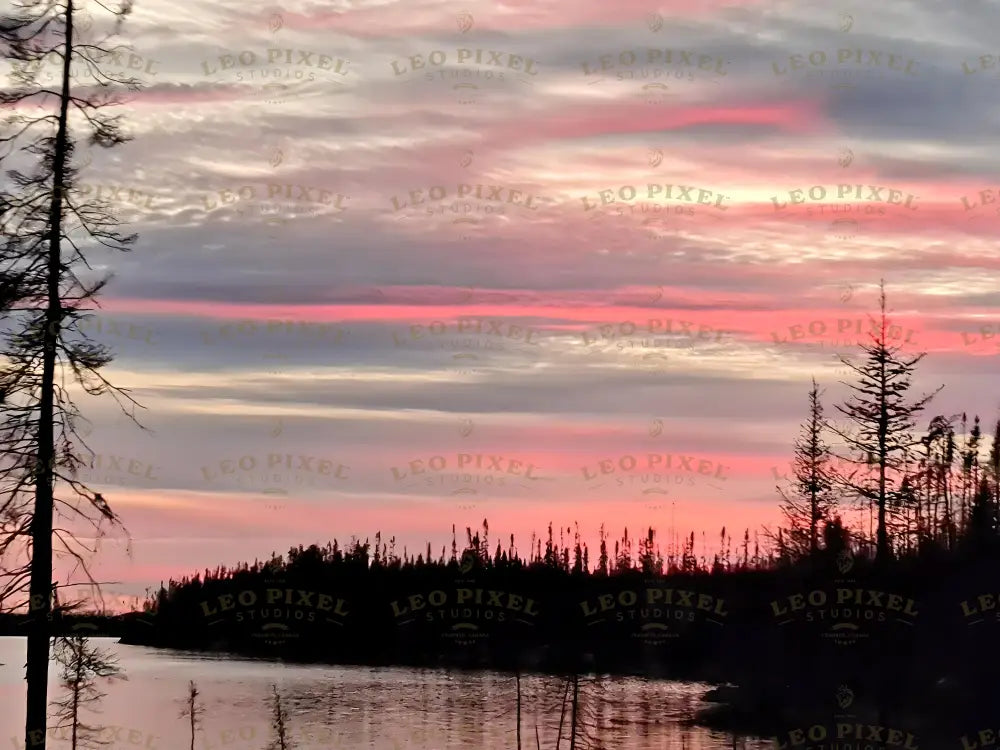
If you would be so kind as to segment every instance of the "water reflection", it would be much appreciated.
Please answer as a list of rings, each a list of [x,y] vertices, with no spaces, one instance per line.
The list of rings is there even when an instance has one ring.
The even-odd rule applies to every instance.
[[[276,685],[289,718],[290,747],[298,749],[360,750],[455,750],[516,748],[516,684],[513,674],[422,669],[292,665],[186,652],[117,645],[113,639],[92,639],[117,655],[129,681],[101,688],[107,692],[99,714],[86,717],[91,724],[106,727],[107,750],[171,750],[190,747],[189,727],[179,715],[189,679],[197,683],[206,711],[194,745],[199,750],[264,750],[272,738],[269,718],[271,683]],[[592,675],[579,679],[578,717],[583,730],[578,734],[576,748],[721,750],[738,747],[754,750],[774,746],[766,741],[734,742],[729,735],[687,725],[708,685]],[[571,694],[563,678],[526,675],[521,677],[523,750],[568,750]],[[0,727],[5,745],[23,750],[24,685],[23,681],[24,639],[0,637]],[[58,696],[57,670],[50,669],[50,699]],[[53,734],[50,740],[52,748],[70,747],[68,742]],[[560,711],[568,692],[566,712]]]

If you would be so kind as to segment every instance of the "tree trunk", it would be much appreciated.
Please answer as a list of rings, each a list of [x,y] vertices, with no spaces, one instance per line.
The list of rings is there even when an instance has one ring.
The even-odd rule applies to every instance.
[[[516,733],[517,739],[517,750],[522,750],[521,737],[521,701],[520,678],[519,670],[515,673],[517,696],[516,719],[517,723]]]
[[[77,750],[79,717],[79,709],[81,685],[84,678],[82,671],[82,657],[77,661],[77,669],[76,678],[73,688],[72,730],[71,746],[72,750]]]
[[[63,59],[63,75],[55,154],[53,196],[50,212],[48,259],[48,300],[43,337],[43,370],[38,419],[38,447],[35,483],[35,507],[31,525],[32,551],[30,582],[30,607],[33,613],[27,644],[26,746],[36,750],[45,750],[48,700],[47,691],[50,644],[50,626],[52,583],[52,565],[54,437],[54,382],[58,335],[62,317],[62,309],[60,293],[61,259],[62,182],[66,164],[67,129],[72,51],[74,0],[67,0],[65,12],[65,39]]]
[[[561,702],[561,707],[560,720],[557,738],[556,750],[561,750],[561,740],[564,724],[566,708],[566,701],[568,696],[570,685],[570,679],[567,679],[563,698]]]
[[[573,694],[571,716],[570,750],[576,750],[576,742],[578,718],[579,692],[579,674],[573,674]]]
[[[811,508],[809,533],[810,537],[810,555],[815,556],[818,550],[818,494],[816,490],[812,488],[811,493]]]
[[[888,535],[886,527],[887,483],[886,478],[888,458],[888,440],[889,420],[887,409],[885,391],[885,365],[882,364],[882,390],[880,394],[880,416],[878,433],[879,465],[878,522],[877,533],[876,561],[882,565],[887,561],[889,552]],[[885,327],[883,310],[883,332]]]

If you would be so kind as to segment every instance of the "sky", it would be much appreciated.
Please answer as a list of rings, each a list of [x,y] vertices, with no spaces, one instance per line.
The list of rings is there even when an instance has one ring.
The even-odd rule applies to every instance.
[[[113,150],[80,147],[80,192],[107,200],[138,239],[127,255],[81,240],[96,274],[114,273],[85,332],[117,353],[104,375],[143,404],[137,428],[108,397],[77,396],[95,466],[80,473],[120,513],[131,539],[110,531],[89,563],[110,597],[137,595],[167,579],[332,539],[395,537],[396,552],[450,549],[451,532],[489,520],[489,541],[527,553],[532,533],[578,525],[594,560],[601,523],[612,539],[654,527],[661,542],[696,531],[696,554],[716,552],[722,526],[736,539],[778,522],[778,493],[816,376],[829,417],[848,394],[838,356],[858,353],[885,278],[894,338],[906,354],[927,353],[914,378],[914,396],[945,386],[925,414],[979,414],[992,433],[1000,333],[996,134],[1000,79],[995,42],[1000,2],[657,2],[653,1],[369,2],[200,2],[185,12],[168,0],[138,0],[103,67],[114,77],[136,76],[145,87],[117,108],[134,140]],[[87,0],[83,33],[97,39],[110,28],[108,14]],[[74,80],[94,81],[78,62]]]

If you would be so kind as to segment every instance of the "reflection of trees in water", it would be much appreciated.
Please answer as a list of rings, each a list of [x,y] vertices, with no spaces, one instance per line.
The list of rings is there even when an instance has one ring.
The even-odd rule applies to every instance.
[[[325,690],[301,686],[282,689],[282,699],[290,709],[289,732],[297,748],[336,750],[371,746],[387,750],[454,750],[470,748],[517,748],[517,678],[513,672],[444,673],[438,672],[386,672],[371,684]],[[521,749],[597,750],[607,748],[650,750],[666,747],[721,748],[726,747],[702,728],[681,723],[691,717],[699,704],[699,690],[687,685],[590,674],[547,676],[521,673]],[[255,740],[267,736],[268,730],[263,724],[255,733]],[[262,717],[267,696],[262,688],[259,700]],[[764,740],[746,745],[755,748],[772,747]],[[576,698],[576,720],[574,724],[574,694]]]

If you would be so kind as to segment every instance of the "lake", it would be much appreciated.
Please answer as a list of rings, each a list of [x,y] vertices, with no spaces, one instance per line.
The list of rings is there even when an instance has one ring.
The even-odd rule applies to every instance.
[[[235,657],[120,645],[112,638],[94,638],[91,642],[115,654],[128,680],[104,683],[100,714],[85,714],[89,724],[102,727],[108,750],[144,747],[148,750],[179,750],[190,747],[189,721],[179,716],[189,680],[196,682],[205,710],[202,729],[196,734],[196,748],[203,750],[264,750],[270,740],[270,685],[276,685],[288,716],[293,747],[333,750],[452,750],[516,748],[516,689],[514,676],[490,671],[461,672],[430,669],[290,665]],[[610,676],[596,686],[591,678],[581,678],[581,710],[600,720],[588,746],[578,739],[577,748],[721,750],[734,747],[731,735],[682,725],[696,710],[708,685]],[[565,682],[554,677],[522,676],[522,748],[536,750],[536,724],[543,750],[555,750]],[[0,742],[12,749],[23,749],[25,638],[0,637]],[[50,700],[60,696],[58,664],[50,665]],[[747,741],[736,746],[752,750],[774,747],[770,741]],[[50,733],[51,747],[69,747]],[[560,750],[570,748],[565,732]]]

